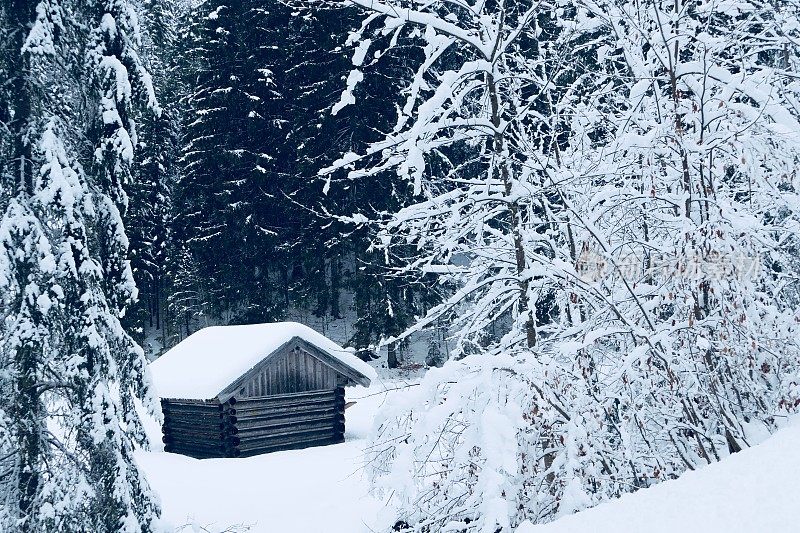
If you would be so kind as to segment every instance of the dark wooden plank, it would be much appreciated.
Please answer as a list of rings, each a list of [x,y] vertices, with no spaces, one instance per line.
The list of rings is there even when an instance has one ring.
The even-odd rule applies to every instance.
[[[246,436],[241,433],[236,435],[240,440],[241,446],[252,445],[261,442],[275,441],[276,442],[285,440],[290,441],[312,435],[335,434],[343,431],[337,426],[328,424],[317,427],[306,427],[278,428],[265,434],[261,434]]]
[[[215,443],[221,443],[227,433],[220,432],[213,434],[204,434],[181,432],[170,432],[168,433],[164,433],[162,439],[198,442]]]
[[[183,417],[165,416],[163,425],[165,426],[189,429],[193,429],[195,428],[200,430],[209,429],[220,429],[226,424],[222,417],[207,418],[191,417]]]
[[[164,425],[172,425],[186,427],[192,427],[205,428],[216,427],[225,422],[224,417],[220,416],[210,417],[188,416],[176,416],[172,414],[164,415]]]
[[[162,413],[186,414],[187,415],[212,416],[219,415],[222,411],[222,405],[215,409],[203,408],[195,408],[183,406],[177,406],[170,405],[162,407]]]
[[[184,447],[166,448],[165,446],[165,451],[169,453],[175,453],[199,459],[218,458],[222,458],[232,456],[230,450],[216,450],[212,451],[208,450]],[[240,452],[236,451],[237,455]]]
[[[201,431],[195,430],[189,430],[181,428],[176,428],[163,428],[163,435],[168,438],[173,437],[180,437],[190,439],[220,439],[229,433],[221,428],[214,430]]]
[[[323,403],[291,406],[285,406],[272,408],[260,409],[237,410],[233,409],[227,412],[226,420],[231,423],[242,420],[291,416],[323,410],[332,410],[344,413],[344,403],[331,401]]]
[[[337,393],[335,386],[328,389],[323,389],[280,394],[271,394],[266,396],[247,398],[232,397],[225,403],[232,405],[238,403],[256,403],[274,401],[279,401],[284,399],[313,398],[329,396],[335,396]]]
[[[198,426],[193,426],[170,424],[165,424],[161,427],[164,434],[181,433],[186,434],[205,435],[203,436],[221,434],[226,432],[230,426],[229,424],[221,424],[213,427],[205,426],[200,427]]]
[[[344,406],[344,399],[339,399],[331,397],[313,401],[303,400],[256,404],[238,404],[233,406],[225,411],[223,416],[236,415],[259,412],[268,413],[272,411],[276,411],[288,409],[315,409],[334,406]],[[190,420],[191,418],[184,416],[181,419]],[[206,420],[212,420],[217,418],[206,417]]]
[[[277,425],[261,426],[239,430],[236,435],[241,441],[257,438],[288,435],[298,433],[328,429],[344,431],[344,422],[334,419],[324,419],[322,420],[306,421],[299,423],[292,423]]]
[[[283,447],[295,445],[299,443],[326,440],[333,440],[338,438],[339,433],[329,430],[304,433],[297,433],[290,435],[279,437],[262,438],[243,441],[238,445],[233,448],[243,454],[250,451],[267,449],[271,448],[275,449],[279,449]]]
[[[221,439],[212,441],[187,439],[171,437],[163,437],[162,441],[166,445],[168,445],[172,448],[182,448],[202,449],[211,451],[224,450],[227,446]]]
[[[195,399],[184,399],[164,398],[160,400],[162,405],[186,406],[193,407],[215,407],[219,408],[220,402],[216,399],[201,400]]]
[[[220,419],[223,415],[225,411],[192,411],[174,410],[170,409],[168,410],[163,410],[163,415],[174,419],[197,420],[207,420]]]
[[[319,409],[286,416],[278,416],[252,417],[239,419],[232,425],[240,431],[256,427],[266,427],[290,424],[297,424],[306,421],[328,420],[326,419],[344,421],[344,414],[341,410],[333,409]]]
[[[302,440],[287,444],[282,444],[270,446],[263,446],[243,451],[236,450],[237,456],[244,458],[274,452],[301,449],[318,446],[337,444],[343,442],[343,439],[334,437],[328,438]]]
[[[284,400],[280,402],[246,403],[242,403],[231,406],[223,412],[223,417],[231,414],[244,413],[256,411],[267,411],[275,409],[279,410],[287,408],[301,408],[305,407],[313,409],[323,406],[339,405],[343,406],[345,402],[343,398],[330,397],[314,400],[299,399],[297,400]],[[184,415],[192,416],[189,413]],[[203,416],[209,417],[207,415],[198,415]]]

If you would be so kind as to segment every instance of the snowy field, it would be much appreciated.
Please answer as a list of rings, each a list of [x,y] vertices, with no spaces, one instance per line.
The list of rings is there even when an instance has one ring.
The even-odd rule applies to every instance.
[[[137,459],[161,497],[166,520],[185,531],[280,533],[364,533],[375,531],[385,520],[381,520],[382,503],[369,495],[361,469],[362,451],[367,442],[375,412],[391,395],[403,393],[403,389],[385,392],[402,386],[403,382],[385,381],[366,389],[359,387],[347,390],[348,399],[358,402],[347,411],[346,443],[337,445],[282,452],[244,459],[215,459],[199,460],[159,451],[137,453]],[[522,525],[516,533],[795,533],[800,531],[800,419],[760,445],[696,472],[690,472],[680,478],[543,526]],[[154,441],[160,443],[160,434],[156,425],[149,428]]]
[[[243,459],[210,459],[200,460],[160,451],[138,452],[137,459],[154,487],[161,497],[165,518],[176,527],[186,526],[185,531],[207,531],[215,533],[226,531],[248,531],[256,533],[355,533],[372,531],[382,504],[368,495],[366,482],[361,471],[362,451],[371,428],[374,414],[389,393],[383,392],[403,384],[385,382],[375,384],[368,389],[357,387],[347,389],[347,398],[358,402],[347,410],[345,442],[341,444],[275,453]],[[148,429],[156,451],[161,448],[159,428],[151,424]]]

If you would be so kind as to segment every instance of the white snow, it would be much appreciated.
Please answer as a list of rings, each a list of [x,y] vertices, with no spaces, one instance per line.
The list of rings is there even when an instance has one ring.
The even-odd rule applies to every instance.
[[[243,459],[208,459],[200,460],[161,451],[137,452],[136,458],[151,485],[160,495],[165,519],[175,527],[189,526],[186,531],[206,531],[213,533],[248,530],[252,533],[365,533],[378,528],[383,503],[369,495],[367,482],[362,473],[363,449],[370,433],[374,414],[387,397],[383,384],[373,383],[370,388],[357,387],[347,388],[347,399],[357,401],[346,413],[345,442],[341,444],[274,453]],[[160,427],[150,419],[145,426],[155,449],[160,448]],[[386,385],[390,389],[399,385]]]
[[[242,375],[254,367],[266,356],[294,337],[300,337],[371,380],[377,379],[374,369],[347,350],[309,327],[295,322],[281,322],[264,324],[207,327],[194,333],[149,365],[156,392],[162,398],[208,399],[213,398]]]
[[[347,389],[347,398],[358,402],[346,411],[347,419],[346,443],[275,453],[243,459],[195,459],[161,451],[159,425],[145,416],[146,429],[156,451],[136,453],[136,459],[161,499],[165,519],[175,527],[190,526],[186,531],[248,531],[252,533],[366,533],[385,530],[387,510],[384,502],[369,494],[368,484],[363,473],[363,449],[368,445],[375,414],[384,404],[400,402],[413,389],[404,388],[404,383],[373,383],[370,388],[356,387]],[[757,533],[794,533],[800,520],[800,419],[794,425],[780,431],[758,446],[733,455],[718,463],[656,486],[545,525],[523,524],[515,533]]]
[[[354,69],[349,74],[346,82],[347,88],[343,91],[339,102],[334,105],[331,111],[331,115],[336,115],[340,110],[347,106],[355,103],[355,96],[352,94],[359,82],[363,81],[363,74],[359,69]]]
[[[516,533],[666,533],[691,532],[716,533],[788,533],[800,531],[800,419],[793,424],[781,430],[758,446],[747,449],[697,471],[686,473],[676,480],[666,482],[579,513],[561,518],[549,524],[534,526],[528,523],[518,527]]]

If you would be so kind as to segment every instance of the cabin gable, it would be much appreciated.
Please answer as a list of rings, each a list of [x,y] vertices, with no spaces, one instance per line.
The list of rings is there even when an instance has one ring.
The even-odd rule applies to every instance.
[[[231,397],[242,398],[251,398],[319,390],[328,390],[360,382],[364,379],[336,359],[331,357],[311,344],[298,337],[295,337],[267,356],[257,365],[223,390],[218,396],[220,402],[227,402]]]

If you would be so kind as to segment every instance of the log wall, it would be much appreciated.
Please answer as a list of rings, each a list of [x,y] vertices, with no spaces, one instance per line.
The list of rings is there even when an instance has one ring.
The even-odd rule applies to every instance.
[[[342,442],[345,428],[344,411],[344,388],[338,387],[333,389],[283,394],[260,397],[233,397],[223,404],[215,400],[197,401],[164,399],[161,404],[164,414],[163,437],[165,451],[179,453],[198,458],[223,457],[244,457],[275,451]]]

